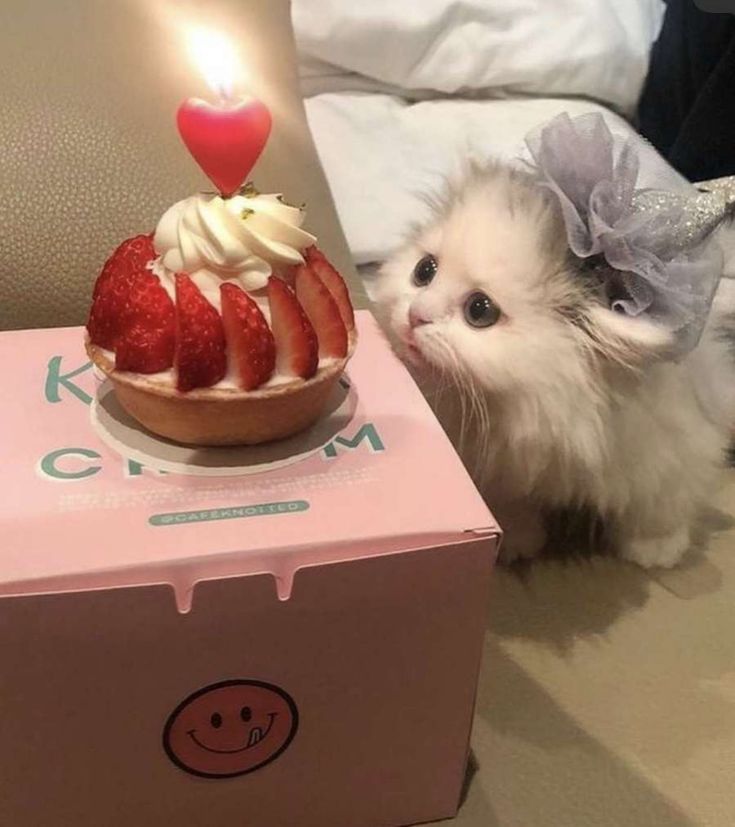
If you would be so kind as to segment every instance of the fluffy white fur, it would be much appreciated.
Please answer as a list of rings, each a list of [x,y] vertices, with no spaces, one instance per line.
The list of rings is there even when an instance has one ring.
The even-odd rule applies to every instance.
[[[437,210],[436,219],[383,267],[375,290],[378,309],[400,355],[410,364],[483,495],[506,531],[502,554],[506,560],[535,555],[546,541],[545,516],[560,509],[589,509],[604,520],[622,557],[646,566],[674,566],[690,546],[692,528],[711,494],[727,451],[735,409],[735,371],[723,330],[734,322],[735,294],[731,280],[723,279],[707,328],[696,350],[677,363],[664,359],[671,335],[649,322],[609,311],[593,281],[583,276],[568,250],[562,218],[552,198],[522,173],[497,166],[472,174]],[[495,326],[473,329],[463,317],[463,301],[474,290],[483,290],[503,312]],[[437,276],[427,286],[417,286],[411,278],[416,263],[428,253],[438,260]]]

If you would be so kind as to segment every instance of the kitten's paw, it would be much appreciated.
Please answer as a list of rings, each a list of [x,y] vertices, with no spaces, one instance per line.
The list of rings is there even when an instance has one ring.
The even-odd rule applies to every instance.
[[[690,533],[688,527],[679,529],[671,534],[652,538],[631,538],[625,542],[621,549],[621,556],[628,561],[636,563],[644,568],[661,567],[670,568],[679,563],[691,544]]]
[[[540,521],[531,520],[525,525],[514,524],[505,530],[499,556],[499,561],[504,564],[509,564],[521,559],[528,559],[536,556],[544,547],[546,540],[546,532]]]

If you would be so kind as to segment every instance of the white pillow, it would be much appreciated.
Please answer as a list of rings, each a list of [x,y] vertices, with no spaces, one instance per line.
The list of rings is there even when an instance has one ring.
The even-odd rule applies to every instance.
[[[447,180],[461,176],[470,160],[482,162],[490,158],[509,160],[523,156],[525,134],[564,110],[573,116],[591,111],[604,112],[612,128],[625,134],[631,128],[621,119],[593,102],[557,99],[531,98],[516,100],[434,100],[411,104],[394,95],[340,92],[322,94],[306,100],[307,117],[355,263],[360,265],[383,260],[402,243],[414,224],[427,218],[426,195],[441,193]]]
[[[408,93],[424,89],[446,94],[497,94],[499,89],[509,93],[584,96],[605,102],[627,114],[634,110],[647,70],[650,47],[658,34],[665,6],[662,0],[363,0],[292,0],[292,13],[298,47],[303,59],[329,65],[330,91],[335,90],[335,76],[342,75],[342,89],[355,89],[355,73]]]

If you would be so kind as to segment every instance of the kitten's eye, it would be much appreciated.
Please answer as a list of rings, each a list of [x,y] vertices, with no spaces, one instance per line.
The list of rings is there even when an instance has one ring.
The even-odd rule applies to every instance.
[[[413,272],[413,281],[416,286],[426,286],[431,282],[436,274],[439,265],[433,255],[425,255],[416,265]]]
[[[471,294],[464,303],[464,316],[469,325],[478,328],[484,328],[494,325],[500,318],[501,312],[498,306],[483,292],[478,291]]]

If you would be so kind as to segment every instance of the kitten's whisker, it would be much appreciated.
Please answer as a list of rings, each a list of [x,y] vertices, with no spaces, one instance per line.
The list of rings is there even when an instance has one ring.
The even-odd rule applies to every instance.
[[[473,459],[473,466],[470,470],[474,477],[478,479],[486,465],[485,459],[489,451],[490,425],[486,399],[471,374],[463,364],[452,346],[442,339],[436,338],[432,340],[451,367],[443,371],[457,390],[460,404],[460,426],[457,449],[464,454],[470,433],[474,435],[474,441],[480,435],[480,451],[475,452]]]

